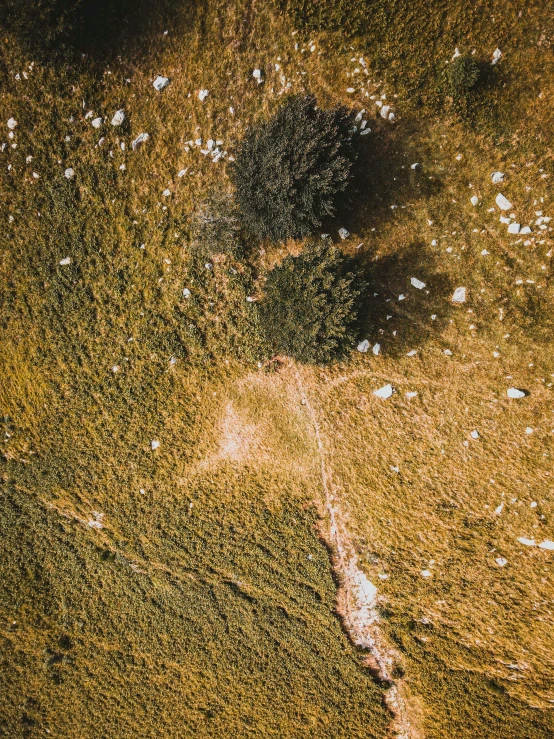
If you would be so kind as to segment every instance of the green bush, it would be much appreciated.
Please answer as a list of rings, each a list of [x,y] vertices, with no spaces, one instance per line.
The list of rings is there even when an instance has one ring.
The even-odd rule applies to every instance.
[[[242,251],[244,245],[241,233],[241,226],[238,211],[231,195],[218,193],[205,200],[199,207],[192,216],[190,232],[191,238],[191,253],[207,259],[217,253],[236,255]]]
[[[447,72],[448,88],[454,104],[457,109],[462,113],[468,112],[471,106],[472,99],[482,80],[482,76],[480,67],[477,61],[471,56],[458,56],[449,66]]]
[[[237,201],[247,230],[257,237],[278,241],[290,238],[300,239],[313,233],[322,223],[325,218],[333,215],[351,180],[352,165],[356,157],[349,130],[353,126],[354,114],[345,107],[323,110],[317,108],[315,97],[310,95],[290,97],[271,120],[249,130],[238,148],[233,175]]]
[[[274,353],[285,354],[301,362],[323,364],[338,358],[351,346],[355,339],[355,328],[364,285],[355,268],[355,261],[343,255],[339,249],[325,241],[309,244],[298,257],[289,256],[269,273],[260,305],[261,324]]]

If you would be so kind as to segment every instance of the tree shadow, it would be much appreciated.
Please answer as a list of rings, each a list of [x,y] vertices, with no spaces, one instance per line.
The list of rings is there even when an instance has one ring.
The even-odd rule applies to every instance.
[[[370,135],[358,138],[358,157],[353,170],[352,185],[343,209],[343,219],[352,232],[361,232],[370,224],[377,220],[382,223],[393,217],[395,208],[408,201],[411,203],[434,195],[442,189],[443,183],[435,176],[430,176],[417,158],[421,151],[414,143],[420,140],[417,123],[407,122],[401,127],[393,127],[390,123],[376,119],[371,122],[372,131]],[[413,140],[414,146],[410,145]]]
[[[95,63],[105,64],[122,55],[132,53],[134,57],[146,55],[151,50],[149,39],[159,37],[169,30],[174,33],[179,33],[192,26],[198,10],[203,7],[202,0],[43,0],[39,2],[16,0],[0,0],[0,30],[13,36],[25,52],[42,63],[53,66],[79,62],[86,58],[88,64]]]
[[[436,258],[427,252],[423,243],[415,241],[400,252],[381,257],[368,256],[359,260],[368,289],[359,316],[360,339],[368,339],[372,346],[378,342],[388,356],[398,357],[410,351],[420,349],[423,344],[441,335],[448,322],[453,307],[451,301],[454,285],[447,274],[437,269]],[[411,284],[412,277],[425,284],[423,288],[418,288]]]

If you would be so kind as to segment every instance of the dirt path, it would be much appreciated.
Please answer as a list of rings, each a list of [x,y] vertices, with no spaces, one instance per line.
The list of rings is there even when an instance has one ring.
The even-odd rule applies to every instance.
[[[337,595],[337,609],[354,644],[368,650],[367,666],[388,686],[385,693],[385,702],[392,715],[390,734],[395,739],[422,739],[422,733],[415,728],[409,714],[403,681],[394,678],[394,665],[399,662],[399,656],[386,642],[379,626],[379,618],[377,610],[377,589],[357,566],[357,558],[344,526],[328,468],[321,430],[315,410],[306,391],[300,370],[293,363],[292,367],[300,396],[310,416],[319,454],[322,484],[325,498],[324,504],[329,523],[328,529],[321,532],[332,552],[333,566],[340,584]]]

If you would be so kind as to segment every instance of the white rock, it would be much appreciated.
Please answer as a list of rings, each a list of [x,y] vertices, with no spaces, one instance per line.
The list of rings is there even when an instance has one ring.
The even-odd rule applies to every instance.
[[[387,399],[391,397],[393,393],[393,388],[391,384],[388,384],[374,391],[373,394],[377,397],[384,399]]]
[[[162,91],[164,89],[168,86],[170,81],[169,78],[159,75],[158,75],[153,82],[153,84],[154,88],[158,91]]]
[[[497,507],[494,512],[496,515],[500,515],[504,507],[504,503],[500,503]]]
[[[398,301],[402,301],[405,300],[405,296],[404,294],[400,294],[398,298]]]
[[[537,545],[539,546],[537,547],[547,550],[553,551],[554,549],[554,541],[549,540],[545,540]]]
[[[525,432],[528,435],[532,434],[534,431],[535,430],[531,427],[526,427]]]
[[[411,399],[417,397],[418,393],[417,391],[409,391],[407,392],[406,393],[406,397]]]
[[[59,263],[62,266],[66,266],[70,264],[71,263],[71,259],[70,257],[66,257],[66,258],[61,259]]]
[[[473,439],[477,439],[479,438],[479,434],[477,430],[473,430],[470,434],[470,435]]]
[[[525,392],[517,388],[513,387],[507,390],[507,396],[510,398],[515,399],[519,399],[525,397]]]
[[[198,94],[198,96],[201,102],[202,102],[206,99],[209,94],[209,91],[206,89],[201,89]]]
[[[482,257],[483,256],[486,256],[490,254],[490,253],[487,249],[483,249],[481,252]]]
[[[380,114],[382,118],[387,118],[389,114],[390,108],[390,106],[388,105],[383,105],[380,110]]]
[[[186,299],[190,298],[191,294],[191,293],[190,289],[186,288],[184,288],[183,291],[183,295]]]
[[[414,277],[412,277],[410,281],[412,286],[413,286],[418,289],[424,289],[426,286],[426,284],[420,280]]]
[[[339,235],[343,240],[347,239],[350,235],[350,233],[346,228],[342,227],[338,230]]]
[[[518,536],[517,541],[523,545],[528,546],[536,546],[536,543],[534,539],[530,539],[523,537],[519,537]]]
[[[119,109],[121,110],[116,111],[111,121],[111,125],[114,126],[118,126],[122,125],[126,118],[125,113],[123,109]]]
[[[412,164],[411,167],[412,170],[416,170],[420,166],[419,162],[416,162]]]
[[[160,442],[157,440],[152,440],[151,443],[151,449],[154,450],[158,449],[160,446]]]
[[[18,124],[16,120],[12,117],[7,121],[7,126],[10,130],[14,130],[17,126]]]
[[[499,61],[502,55],[502,53],[499,48],[496,48],[494,52],[493,51],[492,64],[495,65]]]
[[[102,125],[103,121],[102,117],[97,117],[91,121],[91,125],[96,129],[99,129]]]
[[[371,134],[371,129],[369,128],[364,128],[360,133],[361,136],[364,136],[369,134],[370,132]]]
[[[133,140],[131,144],[132,148],[133,151],[137,149],[141,144],[145,142],[150,138],[148,133],[144,132],[138,135],[136,139]]]
[[[71,179],[74,177],[75,173],[73,169],[74,168],[67,168],[64,173],[64,175],[67,179]]]
[[[511,234],[518,234],[520,230],[520,224],[518,223],[513,222],[509,224],[507,231]]]
[[[426,578],[428,578],[432,577],[432,574],[430,570],[426,569],[421,571],[421,575]]]
[[[491,178],[493,184],[498,184],[504,181],[505,174],[499,171],[497,171],[492,173]]]
[[[376,343],[372,348],[372,353],[376,356],[378,356],[380,353],[381,349],[381,345],[378,343]]]
[[[529,226],[525,226],[521,228],[519,232],[520,235],[526,235],[530,233],[531,233],[531,229]]]
[[[257,68],[253,70],[252,75],[256,81],[257,79],[258,84],[262,82],[262,73],[260,69]]]
[[[506,559],[502,557],[499,557],[495,559],[495,562],[501,567],[505,566],[507,563],[507,559]]]
[[[462,56],[458,48],[459,47],[455,47],[455,51],[451,59],[451,61],[452,61],[458,57]]]
[[[366,353],[368,350],[370,345],[368,340],[367,339],[360,342],[357,347],[357,350],[362,353]]]
[[[512,208],[512,204],[503,195],[499,193],[496,197],[495,201],[498,206],[501,210],[509,210]]]
[[[188,170],[188,168],[187,168],[180,170],[177,175],[180,179],[181,178],[185,175]]]
[[[471,202],[473,206],[477,206],[479,199],[479,198],[475,195],[470,198],[470,202]]]
[[[466,287],[457,287],[454,292],[452,297],[452,301],[456,303],[462,303],[466,301]]]
[[[501,223],[506,224],[510,224],[511,222],[511,218],[504,216],[500,216],[500,218],[499,219]]]
[[[355,88],[350,87],[346,89],[346,92],[350,94],[351,94],[355,92]]]
[[[417,350],[410,350],[405,356],[412,357],[416,355],[417,355]]]

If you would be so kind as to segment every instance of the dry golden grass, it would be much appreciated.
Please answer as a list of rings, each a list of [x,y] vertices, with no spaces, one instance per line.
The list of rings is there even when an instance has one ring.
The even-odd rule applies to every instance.
[[[264,351],[245,298],[259,289],[249,267],[234,277],[224,259],[207,275],[187,254],[187,216],[207,192],[229,186],[225,164],[183,147],[187,140],[221,138],[229,153],[248,125],[269,115],[281,101],[282,75],[294,91],[311,90],[322,103],[343,102],[367,109],[372,135],[365,137],[355,205],[330,231],[344,225],[353,233],[344,247],[360,255],[374,290],[362,338],[382,344],[381,356],[357,354],[338,368],[299,368],[319,421],[337,501],[367,576],[379,587],[382,627],[403,658],[406,683],[421,711],[421,732],[428,737],[547,738],[552,732],[552,552],[521,546],[516,538],[552,539],[552,309],[551,226],[527,246],[487,211],[499,190],[509,197],[522,224],[533,223],[536,209],[551,217],[553,94],[550,21],[543,6],[479,2],[466,14],[464,2],[415,6],[404,28],[375,14],[381,34],[351,44],[335,32],[312,38],[315,50],[269,5],[237,2],[199,9],[186,35],[159,36],[146,56],[124,55],[103,72],[35,68],[26,82],[13,77],[28,66],[11,41],[3,43],[0,121],[17,118],[16,149],[1,153],[2,285],[1,413],[4,420],[2,652],[6,686],[0,729],[7,736],[133,736],[384,736],[389,718],[382,706],[382,695],[339,627],[328,555],[316,536],[313,502],[322,513],[322,491],[313,429],[291,372],[256,367]],[[424,75],[438,74],[459,43],[487,60],[498,43],[504,52],[498,78],[473,123],[459,121]],[[369,62],[370,94],[386,92],[397,122],[383,121],[359,84],[348,94],[360,54]],[[88,109],[109,119],[120,106],[127,111],[128,128],[96,131],[83,116]],[[388,402],[373,396],[372,391],[390,381],[397,391]],[[467,286],[468,302],[455,307],[449,298],[458,285]],[[530,390],[521,401],[507,400],[506,389],[512,385]],[[161,95],[151,85],[158,72],[172,79]],[[133,154],[129,142],[144,130],[151,139]],[[266,248],[260,263],[271,264],[286,251]],[[490,183],[495,169],[507,173],[500,189]],[[433,47],[425,44],[427,22],[437,31]],[[412,275],[426,282],[428,293],[409,286]],[[263,86],[251,77],[255,66],[264,70]],[[71,183],[62,176],[69,165],[77,172]]]

